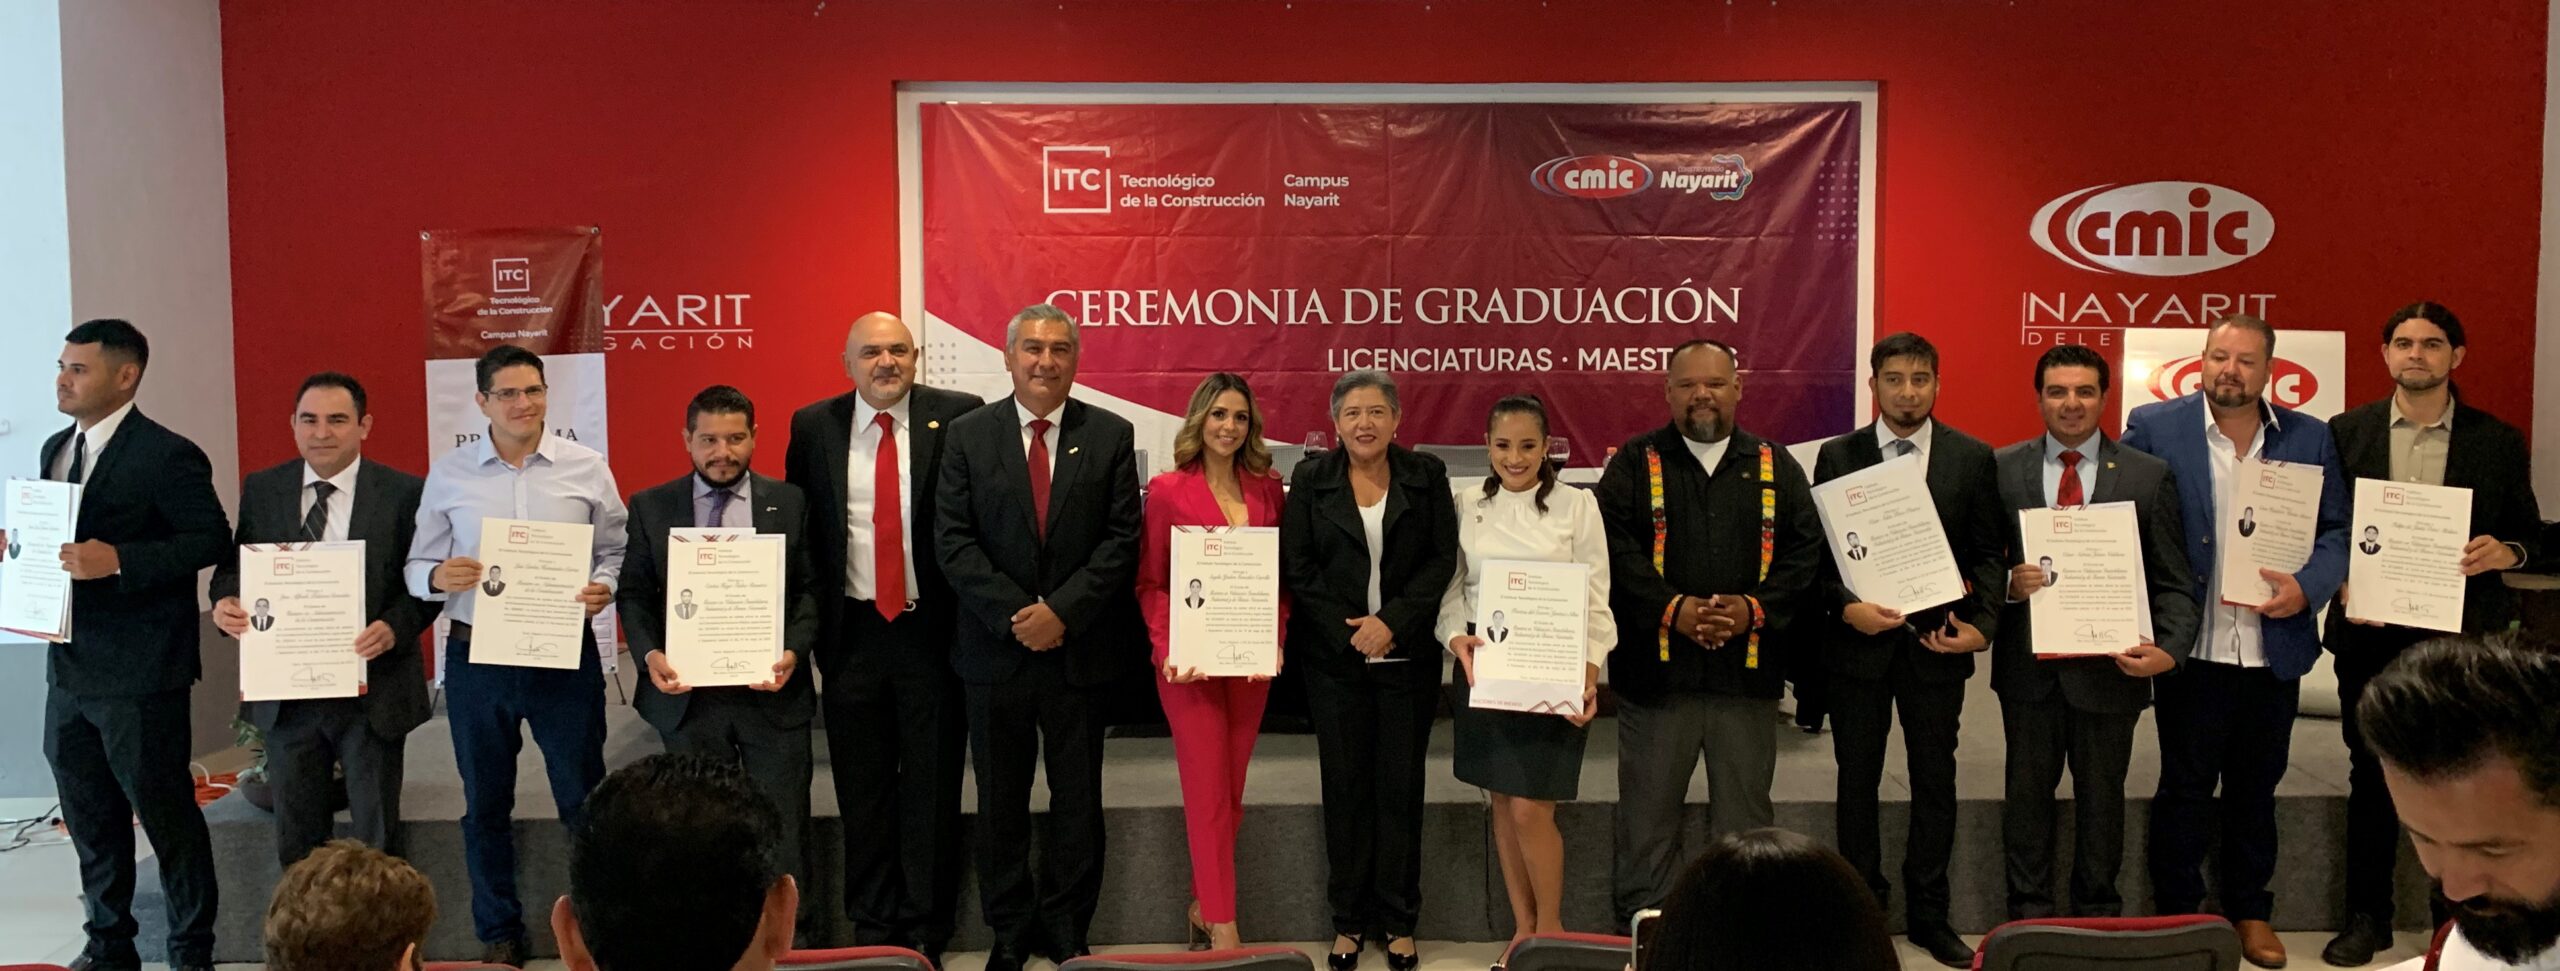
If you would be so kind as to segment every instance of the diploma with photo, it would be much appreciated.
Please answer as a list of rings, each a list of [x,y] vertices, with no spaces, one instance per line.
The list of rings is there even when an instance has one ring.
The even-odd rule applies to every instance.
[[[478,558],[483,566],[482,582],[475,588],[471,663],[573,670],[581,665],[582,637],[588,618],[579,595],[593,575],[593,526],[589,524],[489,518],[483,520]]]
[[[239,636],[240,696],[244,702],[357,697],[366,689],[369,661],[357,654],[354,646],[366,627],[364,541],[341,542],[248,544],[239,548],[240,584],[238,598],[249,614],[249,628]]]
[[[2262,605],[2274,596],[2274,589],[2258,572],[2261,568],[2287,574],[2298,572],[2308,563],[2317,535],[2319,506],[2324,485],[2324,472],[2320,465],[2264,460],[2237,462],[2216,541],[2222,549],[2217,557],[2222,601],[2227,604],[2253,607]]]
[[[2459,633],[2465,607],[2466,579],[2459,566],[2469,539],[2472,489],[2358,478],[2355,483],[2346,610],[2348,618]]]
[[[768,682],[785,649],[785,536],[736,529],[683,527],[669,530],[663,649],[681,681],[693,687],[743,686]]]
[[[2142,557],[2140,529],[2134,502],[2109,502],[2073,508],[2040,508],[2019,510],[2023,557],[2041,571],[2040,587],[2027,598],[2037,657],[2067,657],[2118,654],[2152,640],[2146,573]]]
[[[1168,586],[1169,629],[1168,664],[1210,676],[1271,676],[1277,673],[1279,642],[1280,571],[1279,534],[1277,527],[1174,526],[1171,533]]]
[[[51,642],[66,642],[71,634],[71,577],[61,564],[61,547],[73,543],[82,489],[80,485],[46,480],[12,478],[6,483],[5,512],[6,543],[0,559],[0,629]]]
[[[1860,600],[1907,614],[1954,601],[1964,595],[1964,584],[1926,481],[1924,460],[1917,453],[1885,461],[1813,487],[1812,495],[1840,577]]]
[[[1475,649],[1470,708],[1575,715],[1581,714],[1588,661],[1589,564],[1506,560],[1487,560],[1478,586],[1475,634],[1484,641]]]

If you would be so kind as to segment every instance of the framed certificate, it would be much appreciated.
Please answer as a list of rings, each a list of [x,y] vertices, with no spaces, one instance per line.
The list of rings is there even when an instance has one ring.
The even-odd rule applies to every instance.
[[[249,614],[249,628],[239,636],[240,693],[243,701],[261,701],[357,697],[366,690],[369,662],[355,652],[355,643],[366,627],[364,541],[316,543],[251,544],[240,547],[240,601]]]
[[[470,663],[560,669],[579,668],[587,615],[578,595],[592,578],[594,528],[591,524],[483,518],[479,560],[485,569],[475,597]]]
[[[2359,478],[2355,481],[2353,519],[2348,552],[2349,572],[2345,608],[2349,618],[2448,632],[2460,632],[2468,586],[2459,564],[2469,540],[2472,489]]]
[[[1275,527],[1172,526],[1167,591],[1170,613],[1168,663],[1211,676],[1273,676],[1278,668],[1280,584],[1279,530]]]
[[[1475,683],[1468,698],[1472,708],[1572,715],[1581,714],[1588,658],[1589,564],[1488,559],[1477,595],[1476,635],[1485,642],[1477,647],[1474,662]]]

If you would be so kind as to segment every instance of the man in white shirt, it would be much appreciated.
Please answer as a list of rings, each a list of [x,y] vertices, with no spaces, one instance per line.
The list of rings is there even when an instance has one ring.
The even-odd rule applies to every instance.
[[[2560,717],[2560,650],[2517,633],[2482,636],[2463,635],[2427,642],[2404,652],[2368,684],[2356,710],[2366,742],[2379,758],[2394,805],[2439,896],[2450,902],[2452,929],[2433,954],[2395,969],[2560,971]]]

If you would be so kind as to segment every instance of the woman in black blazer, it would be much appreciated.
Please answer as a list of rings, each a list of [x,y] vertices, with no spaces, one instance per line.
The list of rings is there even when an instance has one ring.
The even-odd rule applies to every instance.
[[[1411,971],[1419,961],[1412,939],[1418,914],[1424,757],[1441,682],[1441,651],[1433,633],[1441,597],[1456,567],[1458,529],[1445,465],[1435,457],[1411,452],[1392,443],[1401,412],[1394,382],[1385,372],[1363,369],[1342,375],[1332,392],[1332,411],[1341,447],[1297,465],[1282,519],[1282,566],[1294,605],[1289,620],[1289,662],[1302,673],[1319,747],[1329,870],[1328,891],[1336,934],[1328,964],[1337,971],[1357,968],[1365,937],[1381,944],[1394,971]]]

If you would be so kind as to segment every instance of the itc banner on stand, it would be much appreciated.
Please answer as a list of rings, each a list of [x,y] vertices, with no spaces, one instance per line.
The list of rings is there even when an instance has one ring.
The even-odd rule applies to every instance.
[[[1607,448],[1666,420],[1662,380],[1668,348],[1697,337],[1735,345],[1748,378],[1741,423],[1780,442],[1818,439],[1855,426],[1865,319],[1863,104],[1846,100],[1792,100],[1773,94],[1764,102],[1599,103],[982,103],[958,99],[918,103],[921,297],[931,358],[950,384],[1001,393],[1004,325],[1024,305],[1053,302],[1083,324],[1080,392],[1132,419],[1160,466],[1192,389],[1206,373],[1233,370],[1251,379],[1275,441],[1332,440],[1327,396],[1340,373],[1370,366],[1394,373],[1402,386],[1404,443],[1481,443],[1487,407],[1505,393],[1540,394],[1580,465],[1600,465]]]
[[[425,365],[430,463],[450,449],[475,445],[487,434],[488,422],[477,401],[476,361],[490,348],[513,344],[543,357],[547,394],[546,431],[602,452],[608,452],[600,227],[576,227],[427,231],[420,233],[428,356]],[[593,618],[605,671],[616,670],[614,617],[611,608]]]

